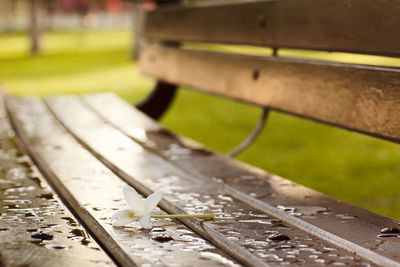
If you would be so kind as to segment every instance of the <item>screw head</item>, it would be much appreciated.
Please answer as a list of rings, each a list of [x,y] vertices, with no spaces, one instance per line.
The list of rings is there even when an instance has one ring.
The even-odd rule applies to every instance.
[[[266,27],[267,20],[265,15],[261,14],[263,15],[259,15],[257,19],[258,19],[258,23],[259,27],[264,28]]]

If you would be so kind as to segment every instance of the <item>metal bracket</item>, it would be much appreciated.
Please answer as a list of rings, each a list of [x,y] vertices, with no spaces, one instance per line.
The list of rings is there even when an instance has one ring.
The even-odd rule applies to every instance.
[[[155,88],[152,92],[145,100],[135,106],[140,110],[155,120],[159,120],[167,109],[168,109],[174,98],[177,90],[177,86],[175,85],[160,81],[158,81]]]
[[[228,154],[228,156],[233,157],[235,157],[246,149],[254,142],[261,132],[265,125],[269,110],[269,108],[263,108],[263,111],[261,116],[257,124],[251,133],[247,138]]]

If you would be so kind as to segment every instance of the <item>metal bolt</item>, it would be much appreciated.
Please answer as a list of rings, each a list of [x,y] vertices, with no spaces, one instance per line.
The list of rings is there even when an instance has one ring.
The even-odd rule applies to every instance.
[[[259,69],[254,69],[253,74],[253,80],[258,80],[260,73]]]
[[[265,15],[259,15],[258,18],[258,23],[259,27],[264,28],[266,27],[266,24],[267,20]]]

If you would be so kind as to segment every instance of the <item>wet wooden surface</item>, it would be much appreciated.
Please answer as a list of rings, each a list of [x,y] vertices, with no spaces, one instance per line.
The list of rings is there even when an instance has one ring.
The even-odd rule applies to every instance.
[[[128,208],[122,196],[122,187],[126,184],[79,144],[73,138],[56,120],[40,99],[36,98],[8,98],[6,103],[17,131],[35,162],[72,209],[85,226],[119,265],[126,266],[138,265],[165,266],[178,266],[205,265],[215,266],[226,265],[231,266],[236,264],[219,250],[176,220],[162,219],[153,221],[154,228],[150,231],[141,229],[137,222],[127,227],[112,227],[109,219],[112,214],[118,210]],[[120,144],[119,139],[113,140],[108,139],[103,145],[120,150],[125,150],[123,146],[114,147],[111,143]],[[156,240],[161,235],[171,238],[170,242],[163,243]],[[137,152],[144,150],[138,145],[134,145],[133,150]],[[82,130],[91,134],[91,125]],[[99,136],[107,136],[107,133],[99,132]],[[154,165],[151,169],[156,170],[159,166]],[[157,211],[162,214],[161,210]]]
[[[209,151],[200,145],[190,140],[175,135],[164,130],[155,130],[159,125],[137,110],[133,108],[113,94],[99,94],[95,95],[88,95],[83,98],[85,103],[107,121],[144,146],[167,159],[172,163],[189,172],[206,182],[214,177],[218,177],[218,181],[230,186],[235,190],[242,192],[258,201],[277,207],[309,223],[334,235],[393,259],[399,260],[396,250],[400,248],[400,238],[396,237],[383,237],[380,232],[383,228],[398,228],[399,221],[385,217],[334,199],[289,181],[256,168]],[[104,112],[103,106],[109,107],[112,112]],[[140,131],[140,121],[147,119]],[[394,249],[380,249],[392,245]],[[122,118],[116,114],[124,114]],[[336,243],[341,240],[331,240]],[[259,207],[263,206],[255,203]],[[139,121],[138,117],[142,117]]]
[[[84,102],[77,97],[58,97],[45,100],[50,108],[75,137],[110,168],[129,183],[146,194],[156,190],[161,189],[166,193],[165,200],[160,202],[160,206],[169,212],[179,210],[189,213],[196,212],[213,212],[219,216],[215,223],[204,222],[200,230],[192,220],[182,222],[209,239],[215,244],[222,248],[243,263],[254,265],[258,262],[245,262],[243,249],[247,251],[261,263],[269,264],[286,263],[291,264],[308,265],[326,263],[361,265],[365,260],[361,260],[357,255],[359,246],[353,243],[355,250],[348,252],[316,236],[295,226],[293,222],[280,220],[288,214],[276,207],[272,207],[275,215],[259,206],[248,201],[235,191],[223,184],[220,179],[210,176],[205,177],[203,173],[195,174],[196,170],[190,170],[174,163],[179,158],[191,158],[191,150],[178,144],[171,144],[166,150],[158,144],[156,139],[149,139],[152,133],[166,134],[162,131],[153,131],[157,126],[149,126],[153,130],[148,132],[139,126],[135,126],[127,131],[138,135],[141,140],[137,143],[106,122],[92,110],[97,106],[92,103],[98,101],[98,107],[107,107],[107,114],[124,114],[116,121],[130,125],[134,124],[133,118],[141,117],[137,113],[129,119],[131,112],[125,112],[128,106],[113,103],[112,98],[107,95],[101,101],[101,96],[92,101],[90,97],[86,97]],[[367,249],[362,248],[373,260],[394,263],[390,260]],[[203,154],[206,158],[211,152],[197,148],[193,148],[194,153]],[[310,217],[319,210],[310,208],[309,213]],[[255,182],[259,179],[255,177],[255,181],[249,181],[249,186],[257,186]],[[209,163],[198,168],[207,168],[212,167]],[[146,143],[144,148],[138,144]],[[91,103],[91,109],[85,103]],[[145,124],[152,125],[151,121]],[[219,166],[224,169],[227,166]]]
[[[113,262],[76,220],[66,207],[60,201],[30,160],[18,147],[6,114],[3,103],[3,99],[0,99],[0,213],[0,266],[103,266],[116,266]]]
[[[398,89],[400,85],[400,70],[396,68],[383,68],[334,63],[325,63],[313,61],[292,60],[273,57],[260,57],[242,56],[208,52],[192,51],[148,45],[142,48],[141,67],[143,72],[157,79],[175,84],[191,87],[202,91],[285,112],[365,133],[396,142],[400,142],[400,93]]]
[[[147,14],[145,25],[144,35],[149,39],[188,42],[207,42],[256,45],[263,46],[353,52],[400,56],[400,36],[397,31],[400,24],[400,5],[397,1],[385,0],[378,1],[372,0],[349,0],[345,1],[325,0],[303,0],[301,1],[240,1],[221,1],[217,3],[210,3],[179,7],[160,8]]]
[[[83,97],[85,103],[107,121],[141,144],[148,149],[157,153],[167,159],[172,163],[206,181],[213,177],[218,177],[218,181],[248,195],[257,200],[280,208],[293,215],[330,233],[388,257],[398,260],[396,249],[386,250],[379,249],[391,245],[400,249],[400,238],[381,238],[380,230],[384,228],[398,228],[398,221],[385,217],[331,198],[282,178],[207,150],[197,143],[161,129],[158,124],[117,97],[113,94],[96,94]],[[108,112],[104,111],[103,106],[109,107]],[[141,127],[140,123],[143,120],[147,120]]]

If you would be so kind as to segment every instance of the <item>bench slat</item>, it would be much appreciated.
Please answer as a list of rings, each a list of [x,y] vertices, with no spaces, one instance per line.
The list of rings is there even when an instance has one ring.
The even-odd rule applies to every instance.
[[[56,266],[115,266],[113,262],[82,227],[78,223],[73,216],[61,202],[26,155],[22,153],[13,141],[14,136],[10,136],[11,129],[2,100],[0,96],[0,171],[2,176],[0,180],[0,266],[41,266],[45,267]]]
[[[39,98],[8,98],[6,103],[18,133],[38,166],[57,189],[60,194],[88,229],[120,266],[131,266],[149,264],[153,266],[162,265],[173,265],[188,266],[192,264],[216,266],[225,265],[234,265],[234,263],[223,255],[213,246],[181,224],[170,220],[156,220],[154,226],[158,228],[153,231],[139,231],[134,227],[117,228],[111,226],[109,218],[117,209],[126,209],[127,205],[122,198],[122,187],[126,184],[108,169],[73,139],[55,119]],[[160,234],[160,227],[163,234],[173,239],[172,243],[159,243],[156,237]]]
[[[309,257],[313,252],[322,254],[325,246],[330,248],[330,244],[318,238],[310,237],[308,232],[302,231],[285,223],[283,227],[276,227],[272,224],[277,219],[264,213],[259,208],[235,199],[236,195],[226,189],[224,185],[201,177],[180,168],[163,158],[150,151],[137,149],[138,144],[134,142],[100,118],[77,97],[58,97],[45,100],[56,115],[71,132],[106,164],[127,181],[146,193],[159,189],[167,191],[165,201],[160,203],[161,207],[166,210],[171,209],[183,210],[187,212],[213,212],[219,215],[217,221],[213,223],[204,222],[201,230],[189,220],[184,223],[205,236],[218,246],[223,248],[230,254],[245,264],[258,265],[258,262],[273,263],[283,260],[293,263],[304,262],[310,264],[316,264],[315,257]],[[267,239],[274,231],[279,231],[291,240],[284,244],[295,250],[303,246],[313,246],[312,250],[299,250],[297,258],[291,258],[282,247],[282,243],[276,243]],[[343,261],[350,259],[348,263],[362,263],[358,257],[341,249],[336,249],[335,253],[339,254]],[[252,254],[253,258],[242,258],[248,256],[242,252],[244,248]],[[258,258],[257,262],[253,260],[254,256]],[[171,150],[171,157],[175,156]],[[109,112],[110,106],[106,105]],[[151,168],[158,165],[157,169]],[[219,236],[225,238],[220,240]],[[115,140],[125,140],[120,142]],[[176,156],[180,156],[179,151]],[[121,147],[125,149],[117,149]]]
[[[233,3],[205,4],[170,7],[148,12],[145,24],[144,36],[149,39],[189,42],[209,42],[243,44],[276,47],[338,51],[372,54],[400,56],[400,37],[398,30],[400,23],[400,4],[390,0],[382,0],[378,2],[371,0],[357,0],[337,1],[333,0],[271,1],[245,1]]]
[[[270,57],[265,58],[183,50],[149,45],[143,48],[141,58],[141,68],[144,73],[161,80],[202,90],[211,93],[270,108],[361,132],[400,143],[400,79],[400,70],[393,68],[382,68],[344,64],[333,64],[311,61],[292,60]]]
[[[296,212],[305,213],[300,218],[305,221],[337,236],[352,242],[367,249],[379,248],[375,251],[381,255],[398,261],[396,254],[398,250],[379,249],[390,246],[400,248],[400,240],[394,239],[376,238],[382,228],[398,228],[399,221],[388,218],[331,198],[289,181],[253,167],[214,153],[204,153],[204,148],[190,140],[179,137],[164,130],[154,130],[161,126],[113,94],[108,93],[84,96],[84,101],[104,119],[144,146],[170,159],[169,152],[173,146],[183,150],[187,149],[188,155],[173,158],[172,163],[188,171],[202,175],[202,179],[210,179],[206,177],[218,177],[226,184],[239,191],[251,196],[262,202],[275,206],[296,207]],[[108,107],[106,112],[104,106]]]

